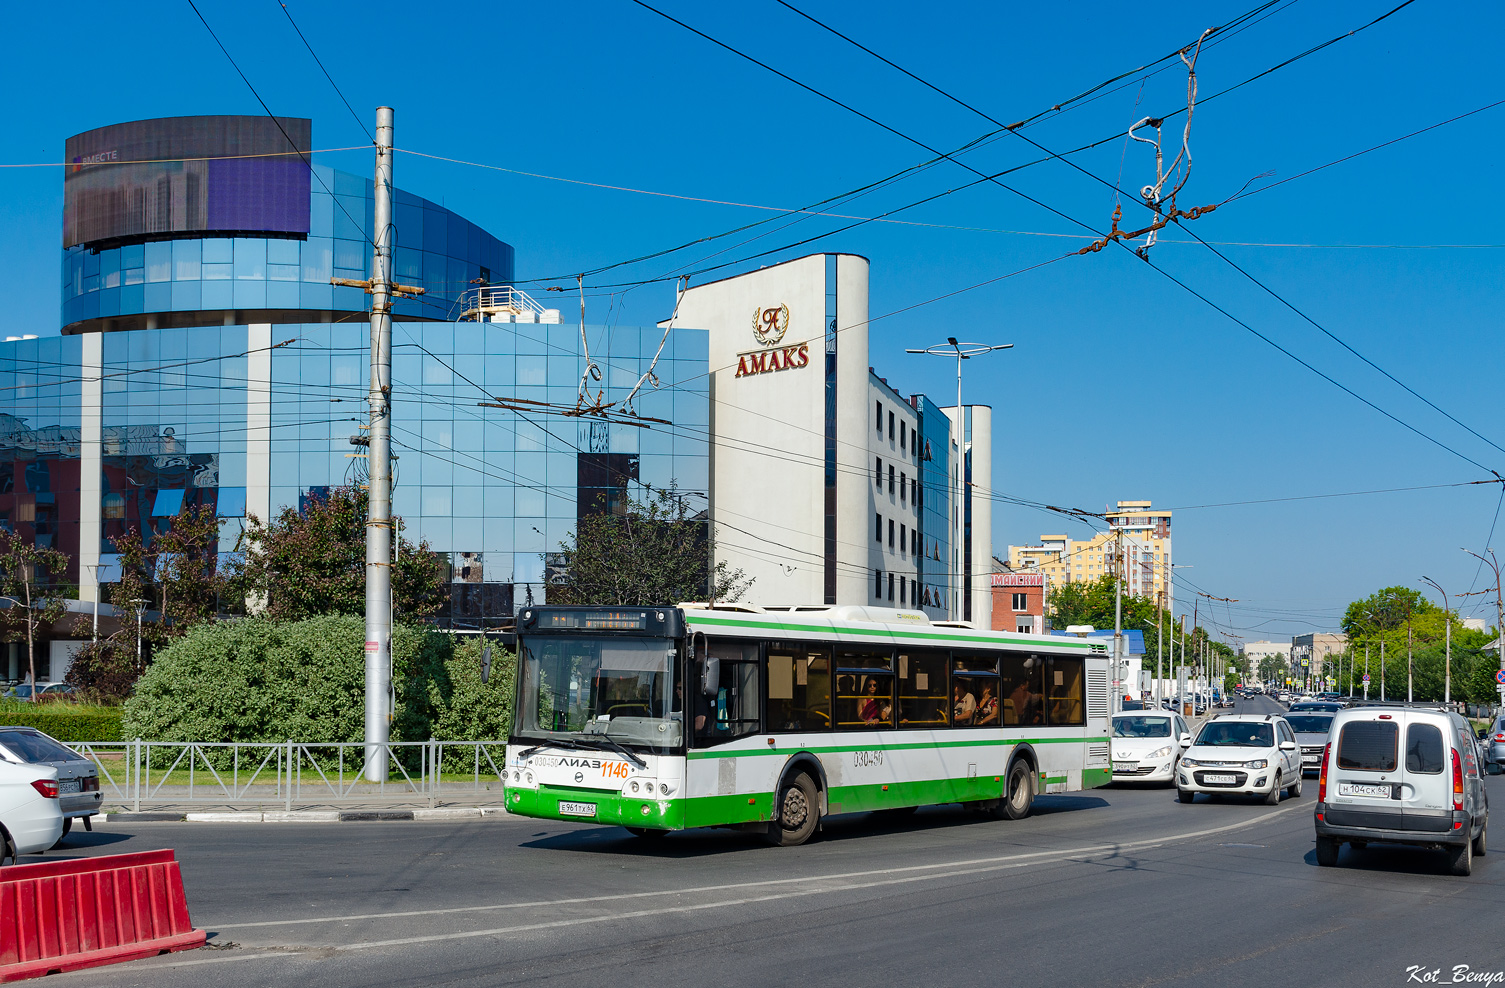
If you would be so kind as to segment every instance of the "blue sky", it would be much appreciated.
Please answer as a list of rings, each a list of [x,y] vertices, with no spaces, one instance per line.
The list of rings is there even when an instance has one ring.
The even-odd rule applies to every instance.
[[[900,390],[950,394],[951,367],[902,351],[949,337],[1016,344],[970,378],[967,399],[995,406],[995,487],[1024,500],[1100,510],[1111,500],[1148,498],[1176,509],[1175,555],[1191,585],[1240,603],[1215,607],[1217,626],[1252,639],[1334,628],[1346,602],[1382,586],[1433,577],[1454,594],[1485,581],[1459,547],[1483,548],[1500,500],[1499,484],[1197,509],[1190,506],[1473,481],[1505,468],[1498,409],[1502,367],[1498,144],[1505,107],[1499,107],[1230,204],[1191,224],[1196,233],[1315,321],[1490,441],[1478,439],[1368,367],[1200,245],[1172,228],[1150,260],[1293,353],[1456,453],[1408,431],[1298,364],[1119,248],[1075,258],[874,321],[871,360]],[[516,246],[520,280],[566,275],[726,231],[776,214],[749,206],[802,207],[916,165],[933,155],[626,0],[576,5],[288,4],[304,33],[366,125],[378,103],[394,105],[399,148],[515,170],[508,172],[399,154],[397,184],[455,209]],[[1418,0],[1379,24],[1197,108],[1190,141],[1195,165],[1179,205],[1222,203],[1253,177],[1274,170],[1273,182],[1505,98],[1498,76],[1502,13],[1498,6]],[[809,0],[795,5],[1000,121],[1021,120],[1170,52],[1253,8],[1255,0],[1137,7],[1116,4],[927,6]],[[261,111],[187,3],[139,4],[26,5],[9,12],[12,45],[0,74],[13,106],[3,163],[59,162],[65,137],[103,124],[158,116]],[[820,249],[860,253],[872,259],[872,314],[890,313],[1063,254],[1087,242],[1080,226],[999,187],[984,184],[822,240],[724,270],[721,274]],[[933,148],[954,149],[997,128],[771,0],[721,6],[666,0],[655,6]],[[368,140],[274,2],[200,4],[201,10],[274,112],[313,118],[316,148],[358,147]],[[0,265],[10,285],[0,333],[56,333],[62,176],[58,168],[0,168]],[[1124,227],[1144,219],[1131,194],[1154,176],[1150,149],[1121,140],[1133,121],[1184,107],[1186,73],[1174,67],[1128,78],[1096,99],[1044,117],[1022,133],[1055,151],[1121,135],[1072,160],[1130,193]],[[1203,99],[1377,17],[1401,0],[1336,4],[1281,0],[1253,24],[1204,51],[1198,64]],[[651,280],[716,261],[738,259],[851,222],[811,216],[782,231],[780,222],[600,277],[597,284]],[[1115,192],[1056,160],[1004,178],[1020,192],[1097,229],[1107,228]],[[946,161],[831,210],[867,217],[958,187],[976,176]],[[650,324],[668,313],[671,288],[661,282],[591,295],[588,319]],[[993,519],[997,548],[1083,527],[1041,510],[1000,503]],[[989,174],[1042,156],[1022,139],[1005,133],[961,159]],[[364,174],[372,158],[368,149],[319,154],[321,162]],[[516,175],[515,171],[742,205],[736,207]]]

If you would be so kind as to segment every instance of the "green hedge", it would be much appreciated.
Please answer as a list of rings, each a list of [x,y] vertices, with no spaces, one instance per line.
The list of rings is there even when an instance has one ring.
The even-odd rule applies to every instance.
[[[63,742],[108,742],[121,740],[122,708],[52,702],[34,705],[24,704],[7,705],[0,709],[0,725],[23,725],[33,727]]]

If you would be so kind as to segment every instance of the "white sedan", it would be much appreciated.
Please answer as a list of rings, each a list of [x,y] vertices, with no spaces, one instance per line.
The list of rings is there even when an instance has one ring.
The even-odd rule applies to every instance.
[[[1120,713],[1112,718],[1111,741],[1112,781],[1173,783],[1180,755],[1177,739],[1189,730],[1181,715],[1171,712],[1144,711]]]
[[[63,833],[63,816],[60,805],[56,767],[0,762],[0,865],[8,857],[14,860],[19,855],[45,851],[57,843]]]

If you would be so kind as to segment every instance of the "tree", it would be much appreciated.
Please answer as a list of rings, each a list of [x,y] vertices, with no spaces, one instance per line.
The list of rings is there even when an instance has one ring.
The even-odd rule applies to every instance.
[[[709,551],[705,520],[689,516],[683,496],[671,489],[653,492],[642,501],[628,495],[621,501],[621,514],[603,512],[585,515],[577,524],[573,543],[562,542],[556,559],[546,559],[560,570],[548,590],[550,603],[575,604],[652,605],[706,598]],[[716,563],[710,598],[727,602],[739,600],[753,583],[741,569],[730,570],[723,560]]]
[[[1049,602],[1051,628],[1062,629],[1070,625],[1090,625],[1098,629],[1114,627],[1115,595],[1114,577],[1109,573],[1094,580],[1066,583],[1052,590]],[[1123,628],[1131,630],[1153,631],[1156,626],[1156,603],[1151,597],[1126,594],[1122,598]]]
[[[247,597],[256,599],[269,617],[296,621],[327,614],[362,614],[365,606],[365,538],[368,492],[354,487],[336,487],[321,496],[311,494],[300,511],[286,506],[270,525],[250,516],[241,544],[245,552],[243,579]],[[439,611],[449,599],[442,558],[423,540],[416,546],[399,535],[393,584],[395,609],[405,617],[426,617]]]
[[[28,681],[35,686],[35,637],[39,627],[56,623],[66,614],[64,578],[69,560],[64,552],[27,541],[15,530],[0,530],[0,597],[6,598],[11,605],[0,610],[0,633],[7,638],[24,628],[27,644]]]
[[[1415,616],[1437,610],[1419,591],[1404,586],[1391,586],[1378,591],[1367,598],[1350,603],[1346,610],[1342,625],[1343,631],[1351,638],[1367,635],[1375,631],[1392,631],[1406,626],[1407,621]]]
[[[244,596],[238,567],[234,562],[222,563],[219,554],[219,522],[211,505],[189,506],[168,522],[168,527],[148,542],[141,528],[131,528],[112,542],[120,558],[120,580],[106,585],[108,602],[115,606],[120,617],[118,629],[106,638],[88,643],[75,654],[67,679],[86,700],[105,703],[120,702],[128,695],[156,649],[185,634],[198,623],[215,618],[221,611],[240,611]],[[157,611],[156,621],[132,621],[138,608]],[[84,631],[89,625],[82,615],[77,630]]]

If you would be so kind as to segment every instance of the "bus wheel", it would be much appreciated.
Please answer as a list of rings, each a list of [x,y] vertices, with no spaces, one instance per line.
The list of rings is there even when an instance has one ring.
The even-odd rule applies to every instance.
[[[1017,820],[1026,817],[1031,810],[1033,795],[1033,773],[1028,763],[1021,759],[1014,762],[1009,771],[1005,798],[1001,801],[997,813],[1010,820]]]
[[[794,775],[781,790],[778,797],[779,819],[770,829],[770,837],[773,843],[780,846],[797,846],[807,841],[815,831],[819,818],[819,806],[816,786],[807,773],[800,772]]]
[[[630,827],[626,827],[627,831],[632,835],[640,838],[657,839],[667,836],[668,831],[648,828]]]

